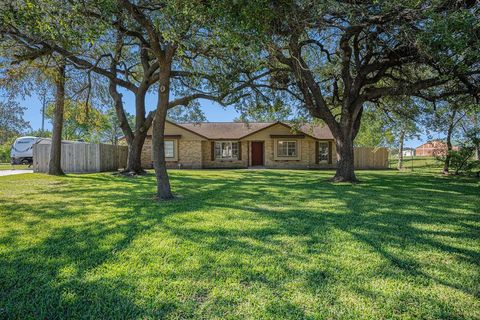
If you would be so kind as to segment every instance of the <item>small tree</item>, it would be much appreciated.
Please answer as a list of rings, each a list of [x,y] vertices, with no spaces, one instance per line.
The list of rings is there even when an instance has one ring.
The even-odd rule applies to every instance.
[[[398,99],[392,100],[393,104],[391,115],[389,118],[389,125],[395,138],[393,142],[397,143],[398,149],[398,157],[397,170],[403,170],[403,158],[404,144],[406,139],[410,139],[418,135],[419,129],[417,122],[421,111],[418,102],[409,97],[399,97]]]
[[[454,170],[454,174],[458,175],[462,173],[470,173],[475,172],[478,178],[480,174],[480,161],[475,159],[476,144],[479,144],[478,140],[474,140],[473,143],[461,143],[459,151],[449,151],[445,157],[449,157],[450,165]]]
[[[10,100],[0,101],[0,145],[3,145],[7,143],[30,128],[29,122],[24,120],[24,113],[27,108],[22,106],[18,103]]]
[[[446,149],[445,155],[442,156],[443,166],[443,173],[448,174],[449,172],[451,156],[453,149],[452,139],[456,136],[460,138],[462,135],[462,128],[471,127],[471,125],[464,122],[469,122],[467,114],[474,112],[479,107],[474,103],[474,99],[468,95],[458,95],[439,100],[433,100],[429,107],[429,111],[425,117],[425,126],[430,130],[445,134]]]
[[[370,147],[391,146],[395,138],[391,128],[389,116],[384,112],[379,112],[377,108],[374,106],[367,104],[365,108],[362,116],[364,120],[361,125],[354,142],[355,146],[364,147]]]
[[[380,99],[375,105],[369,104],[366,105],[363,116],[365,120],[361,126],[355,141],[356,145],[373,146],[389,146],[398,148],[395,152],[398,156],[397,170],[403,169],[403,153],[405,140],[415,137],[419,130],[417,123],[421,110],[419,104],[413,99],[409,97],[399,97],[395,99]]]
[[[4,101],[0,101],[0,162],[8,162],[10,159],[10,151],[12,143],[15,138],[27,131],[30,127],[29,122],[24,120],[24,113],[27,108],[22,106],[17,102],[8,99]]]
[[[114,107],[110,107],[104,115],[104,121],[99,133],[102,140],[107,141],[113,145],[117,145],[119,140],[123,136],[123,132],[120,126],[120,122],[118,119],[116,111]],[[135,122],[135,116],[132,115],[126,112],[125,114],[128,122],[131,127],[133,127]]]
[[[50,83],[53,88],[55,99],[54,104],[52,138],[49,165],[47,173],[53,175],[62,175],[61,160],[61,143],[63,126],[64,106],[68,88],[66,86],[67,78],[76,74],[69,70],[68,61],[61,55],[31,39],[27,40],[21,37],[18,30],[26,30],[33,34],[40,34],[45,37],[52,37],[62,25],[62,19],[49,19],[50,17],[43,15],[44,11],[39,9],[43,7],[48,8],[56,7],[54,3],[46,1],[39,4],[23,5],[19,3],[11,3],[0,7],[0,50],[2,75],[1,84],[9,88],[12,94],[16,94],[15,90],[12,90],[12,82],[16,84],[28,94],[30,89],[44,88],[45,81]],[[59,18],[68,13],[59,7],[58,12]],[[64,44],[69,42],[68,37],[62,37],[59,41]],[[82,81],[72,81],[73,85]],[[73,38],[75,35],[70,34]]]
[[[94,142],[100,142],[100,133],[107,125],[107,116],[99,110],[95,108],[86,109],[83,103],[68,99],[65,103],[64,112],[64,117],[62,134],[62,138],[66,140],[77,140],[79,139]],[[46,118],[52,120],[54,117],[55,105],[48,105],[46,112]]]
[[[2,84],[9,83],[12,79],[17,80],[21,83],[24,77],[33,76],[46,79],[53,82],[55,94],[55,109],[53,117],[53,122],[52,139],[49,164],[47,173],[51,175],[64,175],[61,166],[61,137],[63,125],[63,110],[65,98],[65,77],[66,67],[63,59],[56,56],[51,55],[51,53],[26,47],[22,42],[15,39],[9,39],[8,42],[14,46],[15,50],[9,51],[9,55],[3,54],[5,60],[11,59],[10,63],[14,69],[21,64],[25,65],[19,68],[22,72],[15,73],[13,77],[8,77],[10,72],[2,72],[8,76],[0,81]],[[32,82],[26,81],[27,86]],[[5,63],[1,66],[5,68]],[[0,52],[5,52],[1,49]]]

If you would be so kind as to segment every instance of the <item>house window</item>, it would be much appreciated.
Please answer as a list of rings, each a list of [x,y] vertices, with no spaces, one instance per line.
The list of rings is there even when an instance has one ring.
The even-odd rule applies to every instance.
[[[215,142],[215,158],[218,159],[238,159],[238,154],[239,149],[238,142],[226,141],[222,141],[220,142]]]
[[[297,155],[297,141],[278,141],[277,144],[277,156],[280,157],[296,157]]]
[[[175,156],[175,142],[172,140],[165,140],[164,143],[165,154],[165,158],[174,158]]]
[[[319,158],[319,162],[328,162],[329,158],[329,146],[328,142],[318,142],[319,146],[319,152],[318,156]]]

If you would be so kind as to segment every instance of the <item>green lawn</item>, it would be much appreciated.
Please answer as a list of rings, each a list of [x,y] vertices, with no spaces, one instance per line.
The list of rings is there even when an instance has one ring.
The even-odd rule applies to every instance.
[[[0,163],[0,170],[4,170],[21,169],[32,169],[32,167],[28,167],[28,165],[17,165],[13,166],[9,163]]]
[[[476,180],[419,172],[359,171],[358,176],[364,182],[354,185],[326,183],[333,171],[218,170],[192,171],[174,171],[170,172],[173,189],[179,198],[166,204],[153,202],[155,186],[153,174],[138,178],[120,178],[108,174],[70,175],[59,178],[36,174],[0,177],[0,318],[68,319],[83,318],[108,319],[172,319],[195,318],[242,319],[480,319],[480,183]]]
[[[438,172],[436,173],[442,172],[443,164],[441,161],[434,157],[404,157],[403,162],[404,170],[412,170],[414,171],[420,169],[424,172],[433,172],[431,173]],[[398,159],[392,157],[389,160],[389,167],[396,169],[398,164]]]

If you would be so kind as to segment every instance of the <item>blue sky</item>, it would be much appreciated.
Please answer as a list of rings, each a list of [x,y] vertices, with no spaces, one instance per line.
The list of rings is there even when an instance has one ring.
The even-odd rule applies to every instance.
[[[229,107],[225,108],[215,103],[205,100],[201,100],[200,103],[203,111],[208,121],[218,121],[225,122],[232,121],[235,117],[239,116],[239,113],[235,111],[233,107]],[[41,129],[41,107],[42,105],[40,99],[35,95],[23,99],[18,99],[19,103],[27,108],[25,115],[25,120],[29,121],[32,129]],[[122,92],[124,99],[124,103],[128,112],[134,115],[134,101],[133,96],[127,92]],[[430,139],[426,134],[422,134],[419,139],[415,139],[407,140],[405,144],[406,147],[416,147]],[[155,95],[147,95],[147,111],[153,110],[155,106],[156,100]],[[45,125],[46,129],[51,129],[51,124],[46,120]],[[441,135],[434,135],[433,138],[441,137]]]

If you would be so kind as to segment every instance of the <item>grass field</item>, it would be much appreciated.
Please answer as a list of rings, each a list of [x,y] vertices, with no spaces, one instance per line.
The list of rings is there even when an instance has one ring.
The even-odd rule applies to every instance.
[[[402,170],[408,171],[408,170],[412,171],[419,170],[424,173],[429,172],[433,173],[437,172],[438,173],[442,171],[443,163],[439,160],[434,157],[404,157],[403,164],[404,169]],[[398,159],[393,157],[389,159],[389,168],[397,169]]]
[[[427,172],[359,171],[360,185],[332,184],[325,180],[333,175],[331,171],[219,170],[192,171],[170,171],[173,189],[178,199],[165,203],[154,203],[155,180],[152,174],[138,178],[121,178],[106,174],[70,175],[59,178],[36,174],[0,177],[0,318],[67,319],[85,318],[106,319],[181,319],[185,318],[238,319],[480,319],[480,185],[478,180],[437,175]]]
[[[0,163],[0,170],[4,170],[21,169],[32,169],[32,167],[28,167],[28,165],[17,165],[13,166],[9,163]]]

